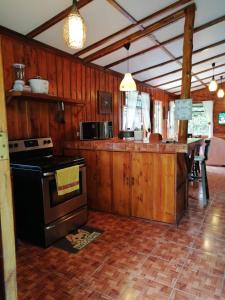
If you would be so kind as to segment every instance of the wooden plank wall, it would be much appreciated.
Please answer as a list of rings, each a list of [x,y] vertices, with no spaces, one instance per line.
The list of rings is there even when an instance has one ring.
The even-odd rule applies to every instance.
[[[214,136],[219,137],[225,139],[225,126],[223,125],[219,125],[218,122],[218,113],[221,112],[225,112],[225,97],[221,99],[218,98],[216,94],[217,93],[213,93],[209,92],[208,88],[203,88],[205,89],[198,90],[191,93],[191,96],[194,102],[204,101],[209,100],[213,100],[214,102],[214,110],[213,114],[214,128]],[[222,86],[225,91],[225,84],[224,82]]]
[[[56,153],[61,154],[63,150],[63,145],[62,141],[78,139],[76,133],[79,129],[79,121],[93,121],[112,120],[114,127],[114,135],[117,136],[119,130],[120,118],[121,93],[119,87],[122,77],[114,73],[102,70],[93,66],[83,64],[69,56],[64,56],[56,51],[40,46],[34,45],[18,37],[3,35],[3,59],[5,87],[6,91],[12,88],[14,77],[12,63],[23,63],[26,65],[25,70],[25,79],[27,80],[38,75],[49,80],[50,85],[49,94],[80,100],[86,104],[84,108],[80,110],[80,107],[69,105],[65,105],[65,124],[61,124],[56,121],[57,111],[57,104],[38,103],[16,100],[7,106],[9,139],[14,139],[51,136],[56,146]],[[97,90],[112,92],[113,96],[113,113],[105,115],[98,114],[97,107]],[[168,108],[168,100],[172,99],[169,94],[161,90],[147,87],[138,83],[138,90],[145,92],[150,93],[153,100],[155,99],[163,101],[166,112]]]

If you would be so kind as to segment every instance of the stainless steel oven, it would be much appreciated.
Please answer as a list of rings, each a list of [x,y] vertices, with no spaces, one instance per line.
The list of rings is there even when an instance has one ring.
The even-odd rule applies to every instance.
[[[73,229],[86,223],[87,219],[87,203],[86,180],[86,168],[84,158],[80,157],[66,157],[53,155],[53,145],[50,138],[10,141],[10,154],[13,183],[15,212],[16,226],[16,233],[19,238],[26,240],[37,245],[46,247],[67,234]],[[79,189],[75,191],[62,196],[58,196],[55,176],[56,170],[62,169],[74,165],[79,165]]]

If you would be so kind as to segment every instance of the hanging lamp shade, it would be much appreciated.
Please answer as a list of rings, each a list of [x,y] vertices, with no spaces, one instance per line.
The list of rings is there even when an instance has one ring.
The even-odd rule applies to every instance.
[[[137,89],[136,84],[131,74],[130,72],[129,74],[129,63],[128,54],[130,46],[130,43],[128,43],[124,45],[124,47],[127,51],[127,73],[125,73],[124,77],[121,82],[120,85],[120,91],[124,91],[127,92],[132,91],[136,91]]]
[[[220,80],[221,78],[220,87],[217,93],[217,97],[219,98],[223,98],[225,94],[223,89],[222,88],[222,81],[223,77],[221,75]]]
[[[217,90],[218,86],[218,85],[214,77],[214,71],[215,63],[212,63],[213,74],[212,79],[210,82],[209,87],[209,91],[211,92],[215,92]]]
[[[66,18],[64,24],[63,34],[64,40],[68,47],[74,49],[79,49],[83,48],[86,41],[86,26],[82,17],[79,12],[77,8],[77,1],[73,0],[73,5],[71,11],[67,17]]]
[[[125,73],[124,77],[120,84],[120,91],[136,91],[137,89],[136,84],[133,78],[132,77],[131,73]]]

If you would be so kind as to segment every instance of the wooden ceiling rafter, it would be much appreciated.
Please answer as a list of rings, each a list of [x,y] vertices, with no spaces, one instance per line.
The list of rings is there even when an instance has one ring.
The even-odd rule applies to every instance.
[[[152,87],[157,88],[161,87],[168,84],[178,81],[182,79],[180,76],[179,78],[169,81],[156,85],[152,85]],[[211,68],[205,69],[194,74],[197,75],[198,75],[212,70],[212,66]],[[225,66],[225,63],[214,67],[214,69]]]
[[[172,62],[174,61],[172,60],[168,60],[163,62],[162,63],[151,66],[141,70],[134,72],[132,72],[132,75],[136,75],[140,73],[142,73],[149,70],[163,66]],[[206,47],[200,48],[194,51],[193,50],[193,54],[196,54],[205,50],[208,49],[207,46]],[[178,60],[182,59],[183,56],[178,56],[180,57],[176,57],[176,60]],[[151,80],[153,79],[147,79],[142,82],[146,82]],[[215,58],[220,57],[220,53],[219,55],[218,53],[219,56],[214,56]],[[212,59],[210,58],[205,61]],[[196,64],[192,64],[192,66],[194,65]],[[223,53],[222,54],[223,56]]]
[[[172,14],[167,16],[152,24],[146,27],[145,28],[144,30],[140,30],[132,34],[128,35],[128,36],[117,41],[110,45],[105,47],[98,51],[92,54],[91,54],[85,58],[84,59],[85,62],[90,62],[100,58],[113,52],[123,47],[124,45],[125,44],[129,42],[133,42],[153,32],[170,24],[177,21],[182,18],[183,18],[185,13],[184,14],[185,9],[181,9]],[[194,4],[189,5],[193,7]]]
[[[167,91],[181,87],[183,85],[180,85],[166,89],[166,91]],[[200,79],[203,80],[204,80],[212,78],[212,75],[208,76]],[[214,77],[219,76],[224,74],[224,71],[216,74],[213,75],[216,76]],[[196,80],[191,83],[193,83],[197,82],[200,80]],[[207,85],[207,83],[204,83],[204,85]]]
[[[154,46],[147,48],[133,54],[121,59],[104,66],[106,68],[110,68],[123,62],[127,60],[151,51],[161,46],[157,45],[154,45]],[[206,23],[199,26],[194,29],[194,33],[196,33],[203,30],[208,28],[212,26],[222,22],[225,21],[225,15]],[[161,42],[160,44],[164,46],[165,45],[175,41],[179,39],[183,38],[183,34],[181,34]]]
[[[198,53],[209,49],[223,44],[225,43],[225,39],[223,40],[222,40],[212,44],[206,46],[198,49],[194,51],[193,50],[193,54],[197,54]],[[178,72],[182,70],[181,68],[174,70],[170,72],[168,72],[164,74],[162,74],[158,76],[147,79],[141,82],[145,82],[145,83],[153,80],[156,79]],[[182,58],[181,56],[176,59],[178,59]],[[199,72],[198,75],[199,74],[203,72]],[[197,73],[195,73],[196,74],[197,76]],[[134,76],[134,73],[133,74]]]
[[[182,66],[182,63],[178,60],[176,60],[176,58],[165,46],[161,45],[161,44],[154,35],[154,34],[151,33],[145,36],[149,37],[151,41],[154,40],[152,41],[161,48],[163,52],[164,52],[173,60],[179,65]],[[117,0],[106,0],[112,5],[129,20],[134,23],[137,23],[137,20],[131,15],[122,7],[115,1]],[[185,8],[185,16],[189,15],[190,14],[195,14],[193,11],[197,10],[195,5],[190,5],[186,7]],[[195,76],[196,79],[204,84],[204,82],[202,82],[200,78],[198,78],[196,74],[193,72],[192,71],[192,76]],[[145,30],[145,28],[143,25],[139,25],[139,27],[141,30]]]
[[[165,73],[162,74],[151,78],[152,79],[142,81],[143,83],[157,79],[170,75],[176,73],[180,72],[182,69],[180,68],[178,69],[176,69],[172,71]],[[210,67],[210,68],[202,70],[202,71],[195,73],[198,75],[205,72],[212,70],[212,67]],[[216,65],[214,69],[224,66],[225,66],[225,64],[219,64],[221,65]]]
[[[78,52],[75,53],[74,56],[80,56],[96,48],[101,46],[105,43],[119,35],[126,32],[136,26],[140,24],[142,24],[156,17],[158,17],[164,13],[165,13],[180,6],[184,5],[192,1],[193,0],[179,0],[157,11],[152,14],[147,16],[148,17],[143,18],[135,23],[132,22],[132,24],[108,36],[83,49]]]
[[[27,34],[26,33],[26,37],[31,38],[33,38],[41,33],[45,31],[62,20],[70,13],[72,6],[72,5],[70,6],[53,17],[37,27],[31,31]],[[83,7],[93,1],[94,0],[80,0],[77,4],[78,9],[79,9]]]

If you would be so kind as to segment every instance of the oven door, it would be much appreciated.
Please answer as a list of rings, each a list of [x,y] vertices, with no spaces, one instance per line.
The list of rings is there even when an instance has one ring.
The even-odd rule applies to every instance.
[[[73,192],[60,196],[58,196],[56,184],[55,174],[54,172],[44,173],[42,178],[43,192],[43,201],[45,220],[45,224],[48,224],[83,206],[87,204],[86,185],[86,169],[85,165],[80,165],[79,175],[79,179],[80,185],[79,189]]]

